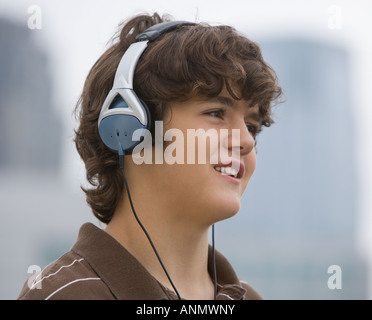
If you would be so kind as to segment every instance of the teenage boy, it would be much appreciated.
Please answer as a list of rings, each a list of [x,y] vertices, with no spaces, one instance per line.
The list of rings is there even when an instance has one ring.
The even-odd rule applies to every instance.
[[[86,167],[87,180],[92,187],[83,189],[94,215],[107,226],[104,230],[91,224],[84,224],[81,228],[77,241],[70,251],[49,265],[25,284],[18,299],[261,299],[260,295],[245,282],[240,281],[233,268],[225,257],[208,244],[208,234],[212,224],[233,216],[239,211],[241,197],[256,167],[255,138],[263,126],[269,127],[272,123],[271,104],[282,94],[274,71],[263,59],[259,46],[228,26],[214,26],[182,22],[174,23],[171,29],[158,14],[136,16],[124,24],[113,44],[95,63],[88,75],[77,108],[80,124],[76,132],[76,147]],[[119,135],[129,136],[126,128],[111,129],[104,139],[102,113],[128,115],[131,111],[146,123],[144,134],[147,138],[126,149]],[[124,81],[120,73],[133,65],[133,88],[117,95],[111,104],[107,104],[117,82]],[[164,152],[159,155],[159,141],[155,138],[156,124],[161,125],[162,131],[178,133],[164,138],[160,145]],[[134,112],[124,96],[128,94],[133,98],[134,92],[144,107],[142,111]],[[129,49],[138,54],[138,60],[127,66],[125,60],[133,58],[122,58]],[[199,140],[189,143],[190,132],[205,132],[204,141]],[[131,44],[141,42],[142,38],[149,40],[139,54]],[[217,132],[212,140],[210,132]],[[205,161],[198,161],[202,153]]]

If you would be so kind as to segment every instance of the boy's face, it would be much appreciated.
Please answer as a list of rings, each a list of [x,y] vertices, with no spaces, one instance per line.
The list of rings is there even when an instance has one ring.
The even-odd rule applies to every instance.
[[[236,101],[224,90],[217,98],[205,99],[197,98],[184,102],[171,103],[164,118],[163,126],[164,132],[175,133],[170,135],[174,139],[164,142],[164,160],[163,164],[144,165],[147,171],[146,177],[154,182],[157,188],[165,193],[167,200],[178,208],[182,208],[181,212],[188,212],[180,217],[174,217],[181,221],[189,222],[197,220],[203,224],[210,224],[229,217],[237,213],[240,207],[240,199],[256,167],[255,132],[261,125],[258,115],[258,107],[249,107],[248,102],[244,100]],[[211,139],[204,137],[205,145],[203,145],[203,132],[216,133]],[[176,164],[170,164],[172,159],[177,159]],[[200,136],[193,135],[196,131],[200,132]]]

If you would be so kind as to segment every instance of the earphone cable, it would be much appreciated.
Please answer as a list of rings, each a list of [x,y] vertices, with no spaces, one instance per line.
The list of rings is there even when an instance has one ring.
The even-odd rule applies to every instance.
[[[134,208],[133,202],[132,201],[130,192],[126,177],[125,178],[124,167],[124,154],[123,150],[120,145],[119,152],[119,160],[120,166],[128,196],[132,211],[135,218],[137,222],[145,234],[157,258],[167,277],[177,296],[179,300],[183,300],[182,299],[165,267],[152,241],[150,236],[138,217]]]
[[[213,268],[214,286],[214,300],[218,299],[217,298],[217,274],[216,270],[215,253],[215,228],[213,223],[212,228],[212,250]]]

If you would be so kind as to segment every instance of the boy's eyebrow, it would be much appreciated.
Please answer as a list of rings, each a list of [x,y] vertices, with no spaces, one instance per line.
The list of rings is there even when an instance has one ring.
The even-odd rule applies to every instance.
[[[219,103],[230,107],[234,107],[235,106],[234,101],[233,99],[228,97],[222,96],[218,96],[208,99]]]
[[[258,112],[253,112],[249,114],[248,117],[257,122],[260,123],[262,122],[262,118],[259,114]]]

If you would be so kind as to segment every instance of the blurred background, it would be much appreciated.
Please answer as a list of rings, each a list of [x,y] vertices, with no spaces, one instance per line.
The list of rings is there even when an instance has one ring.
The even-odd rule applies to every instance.
[[[73,143],[73,132],[76,122],[72,113],[90,68],[106,48],[119,23],[138,13],[169,13],[176,19],[231,25],[261,46],[265,60],[276,70],[287,101],[274,108],[276,124],[262,132],[258,139],[258,166],[243,198],[240,212],[234,218],[216,224],[216,247],[231,261],[240,277],[249,283],[266,299],[372,299],[372,151],[371,144],[372,42],[370,34],[372,27],[372,4],[369,0],[341,1],[268,0],[186,1],[139,0],[135,1],[101,0],[52,1],[0,0],[0,286],[0,299],[16,299],[24,283],[33,271],[31,265],[43,267],[69,249],[75,241],[80,225],[88,221],[103,227],[91,214],[79,185],[85,183],[84,167],[78,156]],[[330,289],[328,267],[338,265],[342,272],[340,289]]]

